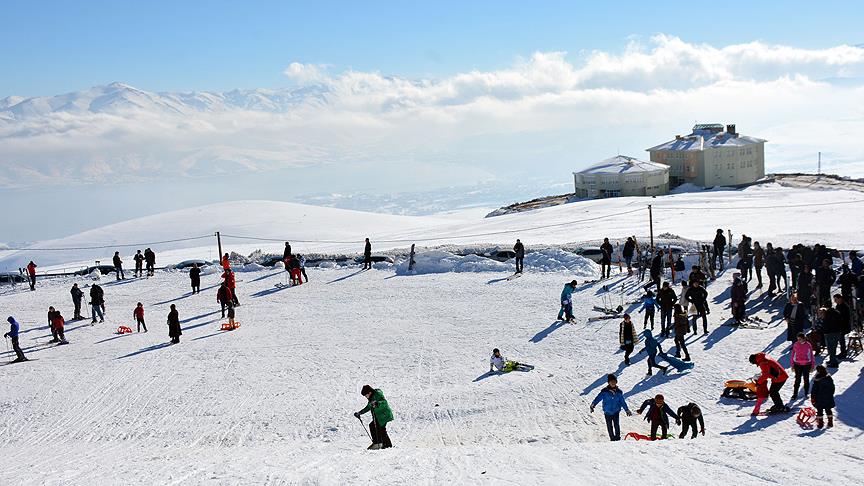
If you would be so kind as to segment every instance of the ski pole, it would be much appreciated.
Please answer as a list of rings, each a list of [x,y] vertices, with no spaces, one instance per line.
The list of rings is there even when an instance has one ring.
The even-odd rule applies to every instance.
[[[371,442],[375,442],[374,441],[372,438],[371,434],[364,423],[363,422],[362,418],[358,416],[359,417],[357,417],[361,424],[361,426],[365,432],[368,437],[369,437]]]

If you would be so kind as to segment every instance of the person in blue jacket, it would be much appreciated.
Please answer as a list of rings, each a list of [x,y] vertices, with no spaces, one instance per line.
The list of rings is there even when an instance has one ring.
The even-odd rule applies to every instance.
[[[657,430],[660,427],[662,432],[661,439],[665,439],[668,433],[669,423],[668,417],[673,417],[680,426],[680,418],[666,403],[662,394],[658,394],[652,399],[646,399],[637,411],[639,415],[647,408],[648,412],[644,418],[651,424],[651,440],[656,440]]]
[[[4,335],[4,338],[11,338],[13,348],[17,356],[17,358],[12,362],[17,362],[28,361],[20,347],[19,340],[20,324],[10,315],[7,320],[10,324],[10,331]]]
[[[623,393],[617,386],[617,377],[613,374],[607,375],[607,385],[592,402],[589,410],[593,413],[595,406],[602,401],[602,407],[604,414],[608,433],[611,441],[616,441],[620,440],[620,431],[619,414],[623,408],[628,416],[632,415],[625,401]]]
[[[638,313],[645,311],[643,326],[643,330],[647,329],[649,320],[650,318],[650,327],[653,332],[654,326],[655,308],[660,308],[660,305],[657,301],[652,291],[648,291],[644,297],[643,295],[643,304]]]
[[[645,348],[641,351],[647,352],[648,356],[647,362],[648,366],[648,376],[652,376],[652,368],[656,367],[657,368],[663,370],[664,376],[668,371],[668,366],[661,366],[656,363],[657,354],[663,352],[662,348],[658,341],[654,338],[651,330],[644,330],[643,332]]]
[[[560,298],[561,306],[558,316],[558,320],[572,321],[574,318],[572,311],[572,295],[575,289],[578,284],[576,280],[572,280],[572,281],[564,285]]]

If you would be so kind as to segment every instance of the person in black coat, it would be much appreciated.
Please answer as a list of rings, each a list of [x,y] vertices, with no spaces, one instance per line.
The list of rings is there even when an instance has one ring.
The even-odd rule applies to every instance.
[[[808,310],[804,304],[800,303],[796,292],[790,296],[790,301],[784,306],[783,317],[787,324],[787,342],[795,342],[799,333],[803,332],[806,327],[809,327]]]
[[[693,317],[692,326],[693,324],[694,334],[696,334],[698,329],[697,320],[700,316],[702,318],[704,334],[708,334],[708,330],[707,315],[709,311],[707,301],[708,295],[706,291],[697,280],[697,281],[691,283],[686,295],[686,300],[692,304],[698,313]]]
[[[169,335],[172,344],[176,344],[180,343],[180,337],[182,333],[179,320],[179,314],[176,309],[175,304],[171,304],[169,313],[167,318],[167,322],[169,330]]]
[[[653,399],[646,399],[637,411],[637,414],[641,414],[647,407],[648,412],[644,418],[651,424],[651,440],[656,440],[657,434],[657,429],[660,428],[662,433],[661,439],[665,439],[668,433],[669,423],[668,417],[671,416],[680,424],[680,418],[665,402],[663,395],[659,394]]]
[[[70,291],[72,298],[74,306],[74,315],[73,319],[82,319],[81,312],[82,299],[84,294],[82,290],[79,288],[77,283],[74,283]]]
[[[632,260],[634,256],[636,246],[635,241],[632,237],[628,237],[625,243],[623,248],[622,253],[623,258],[626,263],[628,271],[628,275],[633,276],[632,264]]]
[[[852,311],[850,307],[846,302],[842,294],[835,294],[833,298],[835,305],[835,309],[839,316],[841,335],[839,343],[840,345],[840,352],[838,356],[839,359],[845,359],[847,355],[846,335],[852,331]]]
[[[99,322],[104,322],[104,291],[99,285],[94,283],[90,289],[90,300],[92,315],[92,324],[97,323],[96,316],[99,315]]]
[[[817,268],[815,272],[815,280],[817,287],[818,306],[822,306],[827,307],[831,306],[831,288],[836,280],[836,273],[831,267],[830,260],[824,259],[820,267]]]
[[[364,255],[364,264],[363,269],[372,269],[372,261],[371,256],[372,250],[371,243],[369,238],[365,238]]]
[[[829,355],[828,367],[835,368],[839,366],[837,354],[837,349],[839,342],[842,338],[842,332],[841,315],[836,309],[823,307],[819,309],[819,316],[821,323],[821,329],[824,335],[826,345]]]
[[[122,266],[122,261],[118,251],[114,253],[113,260],[113,264],[115,268],[116,276],[117,280],[125,279],[125,277]]]
[[[828,428],[833,427],[833,409],[835,406],[835,400],[834,396],[835,390],[833,379],[828,373],[827,369],[819,364],[816,368],[816,373],[812,383],[810,396],[812,404],[817,410],[817,427],[821,429],[824,425],[823,418],[823,413],[827,413],[828,420],[827,425]]]
[[[813,276],[811,268],[809,264],[804,264],[801,271],[798,275],[796,290],[799,301],[808,308],[811,306],[813,297]]]
[[[746,318],[746,303],[748,290],[746,280],[740,276],[736,276],[733,280],[733,284],[731,290],[731,304],[732,314],[736,324],[742,323]]]
[[[687,435],[688,429],[692,428],[691,440],[697,438],[697,420],[700,426],[698,432],[704,436],[705,430],[704,419],[700,408],[696,404],[691,402],[686,405],[678,408],[677,412],[682,429],[679,438],[683,439]]]
[[[726,238],[722,229],[717,229],[715,237],[713,241],[713,247],[712,268],[718,269],[722,271],[724,268],[723,256],[727,242]],[[719,268],[717,265],[719,257]]]
[[[133,277],[143,277],[143,263],[145,258],[141,252],[141,250],[137,250],[136,254],[134,255],[133,259],[135,263],[135,269],[133,273]]]
[[[147,248],[144,253],[146,264],[146,268],[148,277],[155,275],[155,265],[156,257],[155,253],[149,248]]]
[[[513,249],[515,253],[515,259],[516,269],[515,273],[522,273],[524,264],[525,248],[520,239],[517,239]]]
[[[193,267],[189,270],[190,281],[192,289],[192,293],[196,294],[200,292],[200,277],[201,269],[199,268],[197,263],[193,263]]]
[[[609,278],[611,275],[611,268],[612,254],[614,249],[610,242],[608,238],[604,238],[604,242],[600,245],[600,249],[602,254],[601,259],[601,278]]]
[[[668,282],[664,282],[661,289],[657,295],[657,301],[660,306],[661,333],[664,337],[668,337],[673,325],[673,311],[675,303],[678,301],[678,296]]]
[[[651,282],[646,287],[655,286],[658,292],[661,288],[661,276],[663,273],[663,254],[662,250],[658,250],[656,254],[652,260],[650,266],[650,272]]]

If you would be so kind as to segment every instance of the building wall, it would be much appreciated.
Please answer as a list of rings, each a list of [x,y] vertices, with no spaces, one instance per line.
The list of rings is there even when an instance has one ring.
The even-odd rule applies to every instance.
[[[701,151],[680,151],[666,150],[650,151],[650,161],[669,165],[670,169],[671,188],[686,182],[705,187],[721,185],[737,185],[751,183],[765,176],[764,142],[756,144],[749,144],[743,147],[708,147]]]
[[[578,197],[587,198],[592,198],[622,196],[640,196],[663,195],[668,194],[669,186],[669,171],[650,173],[641,172],[636,174],[574,174],[574,192]]]

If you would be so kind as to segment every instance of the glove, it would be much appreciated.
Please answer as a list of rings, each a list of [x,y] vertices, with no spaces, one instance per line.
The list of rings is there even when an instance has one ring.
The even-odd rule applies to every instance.
[[[596,407],[592,406],[590,408],[590,412],[593,413],[595,408]]]
[[[359,419],[361,416],[360,412],[354,412],[354,417]]]
[[[676,425],[680,425],[679,426],[681,425],[681,420],[679,419],[676,420]]]
[[[705,433],[704,427],[701,431],[701,435],[703,435],[704,437]]]
[[[632,416],[632,412],[628,411],[626,411],[626,415],[628,416]]]

